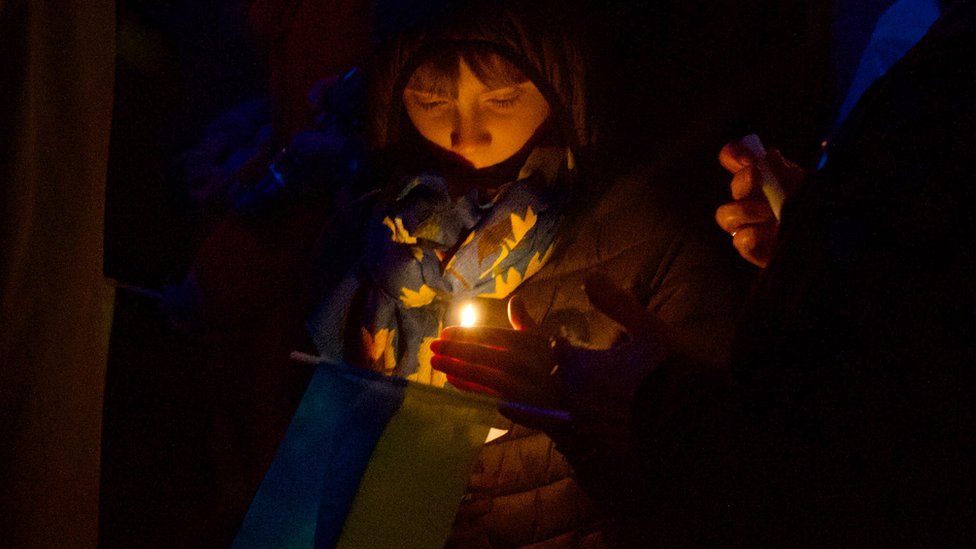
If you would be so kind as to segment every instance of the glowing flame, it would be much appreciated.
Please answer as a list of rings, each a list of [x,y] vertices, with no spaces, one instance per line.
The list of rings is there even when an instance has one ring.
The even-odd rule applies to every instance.
[[[469,303],[462,308],[460,316],[460,325],[463,327],[470,327],[474,326],[477,320],[477,312],[473,304]]]

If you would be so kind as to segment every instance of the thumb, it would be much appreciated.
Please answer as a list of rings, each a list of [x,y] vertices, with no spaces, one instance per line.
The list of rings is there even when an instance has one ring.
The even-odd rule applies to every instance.
[[[648,315],[636,297],[618,286],[603,274],[597,273],[586,278],[584,285],[584,289],[589,299],[596,308],[633,334],[647,331],[649,322]]]
[[[508,308],[508,315],[510,323],[515,330],[522,331],[534,329],[538,326],[528,312],[523,299],[517,295],[509,299]]]
[[[596,273],[588,277],[584,284],[584,290],[595,308],[622,326],[635,338],[662,341],[669,341],[675,336],[667,325],[654,315],[648,312],[634,295],[613,283],[606,275]]]

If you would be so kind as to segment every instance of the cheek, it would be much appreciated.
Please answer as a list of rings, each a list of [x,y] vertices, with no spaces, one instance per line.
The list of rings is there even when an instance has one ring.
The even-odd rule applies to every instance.
[[[544,122],[548,115],[548,109],[544,106],[540,108],[534,108],[525,110],[506,117],[497,119],[494,124],[493,136],[499,145],[503,145],[516,151],[522,147],[534,134],[540,125]]]
[[[492,136],[492,143],[500,149],[505,149],[508,153],[513,153],[522,147],[533,134],[534,128],[530,126],[529,121],[523,118],[517,117],[507,117],[503,119],[498,119],[494,121],[489,130]]]
[[[449,148],[451,140],[451,136],[452,126],[447,116],[432,116],[425,112],[417,112],[413,109],[408,109],[408,116],[414,127],[422,137],[442,147]]]

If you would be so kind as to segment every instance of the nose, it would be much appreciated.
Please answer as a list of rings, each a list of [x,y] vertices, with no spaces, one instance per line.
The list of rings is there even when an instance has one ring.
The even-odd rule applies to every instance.
[[[491,136],[484,125],[481,117],[477,110],[458,112],[455,117],[454,124],[451,134],[451,150],[465,157],[491,144]]]

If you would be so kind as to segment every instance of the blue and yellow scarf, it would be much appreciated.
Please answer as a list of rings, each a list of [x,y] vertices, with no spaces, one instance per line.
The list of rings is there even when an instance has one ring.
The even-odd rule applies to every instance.
[[[476,189],[453,201],[446,180],[435,174],[423,174],[409,179],[392,203],[378,210],[369,221],[366,250],[341,281],[328,294],[309,321],[309,331],[322,359],[347,362],[376,371],[434,385],[443,385],[445,378],[430,368],[430,342],[437,337],[447,312],[456,304],[475,297],[505,299],[525,280],[534,275],[550,258],[568,189],[556,183],[568,179],[574,171],[573,158],[565,148],[539,147],[529,155],[516,180],[502,186],[491,202],[480,205]],[[456,252],[444,264],[443,257],[456,247]]]

